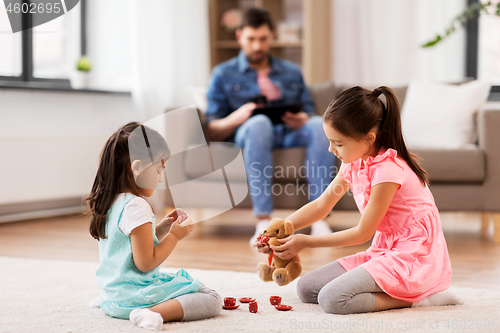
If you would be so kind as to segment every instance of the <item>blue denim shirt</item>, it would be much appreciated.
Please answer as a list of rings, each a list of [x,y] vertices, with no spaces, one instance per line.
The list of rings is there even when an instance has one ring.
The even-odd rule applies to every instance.
[[[252,101],[254,97],[261,94],[257,81],[257,73],[255,69],[251,68],[247,59],[242,49],[238,56],[230,59],[218,65],[213,69],[207,94],[208,104],[206,112],[206,124],[215,119],[220,119],[225,117],[246,103]],[[291,103],[302,103],[302,110],[311,116],[315,114],[313,101],[305,84],[299,67],[290,61],[271,56],[270,61],[271,69],[267,77],[281,90],[281,98],[271,102],[272,104]]]

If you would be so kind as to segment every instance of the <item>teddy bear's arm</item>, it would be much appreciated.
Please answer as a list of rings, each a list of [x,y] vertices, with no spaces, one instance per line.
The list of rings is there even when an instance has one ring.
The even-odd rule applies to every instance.
[[[278,239],[274,237],[269,240],[269,245],[278,246],[282,244],[277,240]]]

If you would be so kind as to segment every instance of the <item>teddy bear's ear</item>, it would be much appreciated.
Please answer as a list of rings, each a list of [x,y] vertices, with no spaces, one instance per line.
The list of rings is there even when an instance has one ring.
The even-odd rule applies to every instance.
[[[285,220],[284,223],[284,230],[286,235],[292,235],[294,234],[294,230],[293,223],[289,220]]]

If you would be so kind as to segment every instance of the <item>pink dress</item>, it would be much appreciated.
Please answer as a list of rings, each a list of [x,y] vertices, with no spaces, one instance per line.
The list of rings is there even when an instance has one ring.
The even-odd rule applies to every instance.
[[[386,214],[377,229],[371,246],[365,251],[337,260],[348,271],[360,265],[366,269],[381,289],[392,297],[410,302],[416,302],[433,293],[445,290],[450,286],[451,276],[451,266],[438,212],[432,195],[428,187],[423,185],[405,161],[398,157],[396,150],[382,148],[376,157],[368,157],[366,161],[360,159],[348,164],[343,164],[342,178],[350,184],[357,205],[362,215],[369,199],[371,187],[379,183],[390,182],[400,184],[400,188],[396,192]]]

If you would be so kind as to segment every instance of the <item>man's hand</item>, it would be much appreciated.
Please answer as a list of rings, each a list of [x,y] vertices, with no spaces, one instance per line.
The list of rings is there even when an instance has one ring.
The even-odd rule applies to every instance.
[[[282,119],[286,125],[287,124],[292,130],[297,130],[303,127],[309,119],[309,115],[305,112],[301,111],[302,112],[294,113],[286,111]]]
[[[241,125],[249,119],[257,105],[256,104],[252,102],[248,102],[233,112],[227,117],[235,126],[239,126]]]

